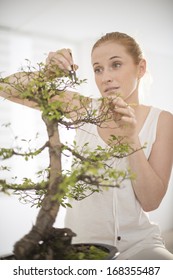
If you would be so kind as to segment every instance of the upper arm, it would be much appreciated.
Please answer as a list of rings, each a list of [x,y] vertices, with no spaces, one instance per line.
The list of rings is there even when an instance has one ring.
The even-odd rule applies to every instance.
[[[149,162],[153,169],[160,178],[165,187],[165,192],[169,181],[169,180],[172,168],[173,156],[173,115],[168,112],[164,111],[160,114],[159,118],[157,128],[156,140],[152,148],[151,154],[149,158]]]

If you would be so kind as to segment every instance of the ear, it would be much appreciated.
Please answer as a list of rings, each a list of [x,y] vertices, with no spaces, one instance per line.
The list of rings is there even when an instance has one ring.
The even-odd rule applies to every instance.
[[[138,70],[138,79],[142,78],[146,72],[146,60],[145,59],[141,59],[140,63],[139,61]]]

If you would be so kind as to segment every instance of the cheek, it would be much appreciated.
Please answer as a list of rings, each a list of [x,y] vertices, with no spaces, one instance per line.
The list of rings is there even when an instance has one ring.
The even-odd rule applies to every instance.
[[[135,91],[138,87],[138,80],[137,79],[133,79],[131,82],[130,84],[129,82],[129,91],[131,92]]]
[[[127,73],[127,75],[125,75],[123,81],[125,81],[124,84],[126,84],[128,87],[128,85],[131,86],[129,85],[133,86],[131,85],[135,86],[137,84],[138,80],[137,75],[134,73]]]
[[[125,95],[131,93],[135,90],[137,89],[138,85],[138,79],[135,77],[131,75],[129,75],[125,77],[124,78],[121,84],[121,88],[123,92]]]
[[[125,87],[130,89],[131,87],[132,90],[136,88],[138,83],[138,80],[133,78],[134,79],[129,79],[129,81],[126,80]]]

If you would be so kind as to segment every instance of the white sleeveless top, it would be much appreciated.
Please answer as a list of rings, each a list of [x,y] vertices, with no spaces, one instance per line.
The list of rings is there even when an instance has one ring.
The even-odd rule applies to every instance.
[[[120,188],[109,188],[100,193],[96,193],[80,201],[70,200],[71,208],[67,208],[65,222],[65,226],[70,228],[78,235],[73,239],[73,243],[93,242],[100,243],[104,243],[116,246],[120,252],[120,257],[123,259],[127,259],[131,256],[147,246],[151,246],[158,245],[163,246],[163,242],[160,236],[160,230],[158,226],[150,221],[147,213],[144,212],[135,196],[130,180],[125,180]],[[142,146],[147,142],[147,147],[143,150],[148,159],[155,140],[158,120],[161,110],[156,108],[151,107],[150,111],[139,134],[139,138]],[[96,125],[86,124],[77,130],[76,138],[77,146],[82,147],[85,143],[89,143],[89,149],[95,149],[99,145],[105,148],[107,145],[98,134]],[[126,168],[127,161],[125,158],[117,161],[114,168]]]

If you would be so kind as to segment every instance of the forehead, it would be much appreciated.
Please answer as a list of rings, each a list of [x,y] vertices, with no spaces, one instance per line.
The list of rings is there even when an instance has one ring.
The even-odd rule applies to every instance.
[[[127,53],[127,52],[125,47],[119,43],[111,41],[109,41],[104,43],[103,43],[94,49],[91,56],[92,64],[101,62],[105,60],[109,60],[111,57],[116,56],[120,57],[121,58],[126,58],[131,56]]]

